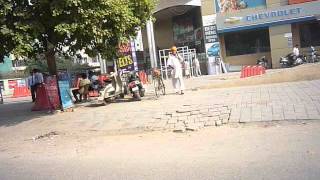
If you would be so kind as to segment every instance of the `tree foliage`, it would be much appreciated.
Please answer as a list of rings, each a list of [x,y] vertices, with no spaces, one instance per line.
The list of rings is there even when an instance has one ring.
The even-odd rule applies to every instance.
[[[90,69],[90,66],[87,64],[82,64],[74,62],[75,61],[69,58],[65,58],[64,56],[56,56],[56,61],[57,69],[60,70],[67,70],[70,72],[77,72],[82,71],[88,69]],[[29,74],[30,71],[36,68],[37,69],[38,69],[42,72],[48,72],[49,70],[48,66],[45,60],[40,58],[35,58],[37,59],[30,59],[28,60],[26,65],[27,67],[25,71],[26,74]]]
[[[32,57],[37,54],[42,53],[47,53],[47,62],[49,57],[54,57],[55,52],[73,54],[78,50],[83,49],[90,55],[101,53],[104,58],[109,58],[115,55],[119,42],[127,39],[135,35],[137,28],[144,26],[147,20],[150,19],[154,5],[154,0],[0,0],[0,42],[2,46],[0,49],[0,58],[11,53],[17,56],[23,56]]]

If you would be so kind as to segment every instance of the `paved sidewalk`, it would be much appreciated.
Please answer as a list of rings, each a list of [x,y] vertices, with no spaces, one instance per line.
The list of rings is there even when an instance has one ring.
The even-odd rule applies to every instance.
[[[146,97],[140,102],[132,102],[128,99],[123,100],[104,106],[99,106],[89,103],[85,106],[77,108],[74,112],[58,113],[53,115],[43,114],[33,114],[29,115],[25,113],[19,115],[2,113],[3,109],[0,110],[3,115],[0,118],[0,137],[5,138],[29,137],[54,131],[64,132],[101,131],[112,134],[149,131],[172,131],[183,132],[187,130],[197,130],[209,126],[220,126],[227,123],[241,123],[265,121],[298,120],[316,120],[320,119],[320,80],[286,83],[234,88],[188,91],[183,95],[176,95],[169,92],[169,94],[156,99],[151,91],[148,92]]]

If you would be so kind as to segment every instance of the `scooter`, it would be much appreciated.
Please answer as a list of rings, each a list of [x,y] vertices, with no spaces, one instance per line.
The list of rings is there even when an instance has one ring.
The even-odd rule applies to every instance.
[[[134,99],[140,101],[142,96],[143,98],[145,95],[145,88],[144,88],[138,75],[136,72],[130,72],[128,75],[127,84],[128,82],[128,91],[130,92]]]
[[[287,56],[283,57],[280,58],[280,62],[281,68],[286,68],[300,65],[306,62],[306,57],[303,55],[296,56],[292,53],[288,54]]]
[[[116,72],[113,73],[112,72],[108,79],[104,80],[105,84],[105,86],[101,88],[101,89],[99,92],[98,102],[101,102],[105,104],[110,102],[118,98],[124,98],[124,90],[122,82],[120,77],[118,73]]]
[[[257,65],[261,66],[267,69],[268,67],[268,62],[265,56],[262,56],[261,58],[257,60]]]
[[[311,59],[312,63],[319,62],[320,60],[320,56],[317,51],[312,45],[311,47]]]

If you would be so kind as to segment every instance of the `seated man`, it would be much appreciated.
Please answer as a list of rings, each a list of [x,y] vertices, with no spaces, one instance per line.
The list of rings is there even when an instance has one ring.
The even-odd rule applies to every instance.
[[[80,102],[82,101],[82,97],[83,95],[84,99],[87,99],[88,91],[90,84],[91,84],[89,79],[87,79],[87,75],[86,74],[82,74],[81,77],[79,84],[79,89],[76,89],[72,90],[73,95],[76,100],[76,102]],[[79,94],[79,99],[78,97]]]

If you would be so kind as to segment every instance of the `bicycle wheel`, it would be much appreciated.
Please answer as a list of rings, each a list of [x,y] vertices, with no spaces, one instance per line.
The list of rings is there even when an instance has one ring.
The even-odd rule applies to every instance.
[[[157,79],[154,79],[153,82],[155,93],[156,97],[159,97],[160,96],[159,89],[159,83]]]
[[[166,95],[165,86],[165,85],[162,78],[159,79],[160,82],[159,82],[161,89],[162,95]]]

